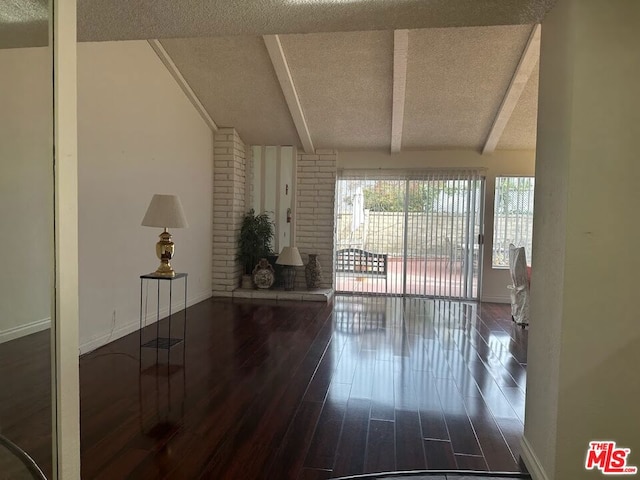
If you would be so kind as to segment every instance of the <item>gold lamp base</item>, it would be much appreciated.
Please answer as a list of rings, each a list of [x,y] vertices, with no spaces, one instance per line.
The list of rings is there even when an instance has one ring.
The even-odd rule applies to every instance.
[[[156,253],[161,262],[159,267],[154,273],[154,275],[165,277],[174,277],[176,274],[169,263],[175,253],[175,246],[171,239],[171,235],[165,227],[163,233],[159,234],[160,240],[156,245]]]

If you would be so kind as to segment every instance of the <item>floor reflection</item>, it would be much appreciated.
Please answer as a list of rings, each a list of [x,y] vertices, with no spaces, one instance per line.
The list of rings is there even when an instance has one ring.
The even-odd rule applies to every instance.
[[[415,298],[336,296],[333,306],[311,302],[244,302],[209,300],[189,308],[185,370],[145,373],[139,370],[139,335],[128,336],[81,358],[82,442],[83,478],[329,478],[380,471],[439,469],[521,471],[518,462],[524,398],[526,331],[512,327],[508,307]],[[142,361],[155,363],[155,351]],[[184,360],[180,349],[174,360]]]
[[[465,468],[471,465],[473,469],[518,471],[518,448],[514,435],[514,425],[521,434],[524,414],[524,385],[526,378],[526,334],[503,318],[482,318],[477,303],[436,299],[363,296],[336,296],[334,308],[332,341],[327,352],[332,374],[324,408],[343,414],[342,429],[360,429],[365,422],[369,433],[358,439],[366,445],[373,441],[387,441],[396,453],[395,466],[423,465],[434,468],[429,462],[443,468]],[[403,460],[397,449],[400,439],[406,448],[413,449],[412,458]],[[372,439],[371,435],[388,435],[387,428],[378,422],[391,422],[392,439]],[[366,452],[362,459],[363,473],[376,462]],[[341,473],[341,454],[337,453],[336,473]],[[490,453],[486,459],[482,447],[495,449],[499,454]],[[357,436],[351,432],[347,437],[354,442]],[[340,445],[347,446],[342,433]]]

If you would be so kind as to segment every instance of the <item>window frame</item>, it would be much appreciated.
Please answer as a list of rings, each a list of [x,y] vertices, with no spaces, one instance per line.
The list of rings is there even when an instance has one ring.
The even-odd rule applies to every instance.
[[[535,213],[535,175],[498,175],[495,177],[494,190],[494,203],[493,214],[492,237],[491,264],[491,268],[495,270],[509,270],[508,257],[505,264],[496,262],[497,245],[507,242],[514,243],[518,246],[524,246],[526,250],[527,266],[531,266],[532,254],[531,250],[533,231],[533,220]],[[507,226],[508,220],[503,220],[504,225],[500,225],[498,211],[500,199],[498,191],[500,184],[504,179],[529,180],[531,181],[525,201],[527,210],[531,212],[524,214],[522,212],[513,216],[521,221],[523,217],[531,217],[526,219],[529,225],[527,235],[524,236],[524,242],[521,238],[498,238],[502,231],[506,232],[509,229],[514,227]],[[507,251],[508,245],[503,245],[503,250]],[[522,233],[522,226],[520,230]]]

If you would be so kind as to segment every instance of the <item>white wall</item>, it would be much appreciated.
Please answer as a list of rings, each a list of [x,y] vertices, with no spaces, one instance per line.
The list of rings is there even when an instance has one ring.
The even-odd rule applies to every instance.
[[[524,447],[525,460],[534,478],[554,480],[603,478],[599,471],[585,471],[584,464],[590,440],[614,440],[620,448],[630,448],[629,465],[640,466],[640,440],[637,407],[640,390],[637,368],[640,363],[637,273],[640,269],[638,208],[640,204],[638,142],[640,135],[640,97],[637,82],[640,70],[640,3],[626,0],[560,0],[543,23],[542,36],[536,200],[531,315],[528,355],[529,360]]]
[[[443,151],[407,151],[396,154],[378,152],[341,151],[338,157],[338,169],[377,168],[394,168],[398,169],[464,167],[483,168],[486,181],[485,226],[485,238],[483,268],[482,301],[510,303],[507,287],[510,282],[508,269],[493,269],[491,265],[491,255],[493,244],[494,193],[496,176],[520,175],[525,176],[533,175],[535,167],[535,151],[497,151],[490,155],[483,155],[474,151]]]
[[[640,132],[640,98],[637,85],[640,72],[640,3],[623,0],[560,0],[543,23],[540,71],[540,97],[534,243],[535,267],[533,271],[528,374],[524,450],[527,465],[537,479],[557,480],[603,478],[599,471],[586,472],[584,466],[589,440],[614,440],[620,448],[630,448],[629,465],[640,466],[637,404],[640,392],[637,369],[640,364],[637,273],[640,268],[638,206],[640,202],[638,151]]]
[[[44,329],[50,325],[53,240],[52,103],[51,70],[51,53],[49,47],[36,48],[0,49],[0,223],[2,230],[2,274],[0,278],[0,343]]]
[[[569,85],[567,81],[558,81],[559,76],[565,78],[570,64],[566,61],[567,31],[564,27],[566,13],[557,7],[547,17],[543,26],[541,53],[545,63],[540,75],[537,147],[533,255],[537,266],[532,272],[532,293],[530,314],[534,322],[530,328],[528,351],[528,372],[526,406],[526,419],[527,441],[535,445],[535,460],[528,462],[529,468],[536,469],[532,464],[542,464],[549,474],[555,470],[559,379],[560,339],[562,324],[564,269],[566,236],[565,230],[568,165],[566,161],[560,161],[568,156],[570,148],[569,122],[562,113],[570,102]],[[530,416],[532,411],[536,412],[535,417]],[[529,448],[528,444],[524,447],[525,453]]]
[[[211,297],[213,144],[213,134],[145,40],[120,42],[82,43],[78,45],[79,237],[80,313],[80,348],[83,353],[137,329],[139,319],[140,275],[154,271],[159,263],[155,253],[155,245],[162,230],[139,226],[153,193],[178,194],[182,201],[190,228],[171,230],[177,250],[172,264],[175,270],[189,273],[189,304]],[[152,287],[148,305],[155,303]],[[175,286],[181,292],[182,283]]]

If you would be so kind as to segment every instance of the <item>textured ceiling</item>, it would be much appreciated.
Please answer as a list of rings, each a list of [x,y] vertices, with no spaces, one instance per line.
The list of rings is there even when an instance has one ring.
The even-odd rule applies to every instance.
[[[48,44],[48,19],[49,11],[48,0],[0,0],[0,48],[15,48],[27,46],[43,46]]]
[[[393,29],[410,29],[404,108],[402,149],[457,148],[482,148],[525,46],[532,24],[540,21],[556,0],[268,0],[244,2],[231,0],[78,0],[78,39],[84,41],[158,38],[217,126],[234,126],[248,144],[301,144],[261,34],[278,34],[315,148],[364,149],[390,149],[393,96]],[[0,4],[0,48],[42,45],[47,43],[46,0],[3,0]],[[535,149],[537,69],[527,84],[497,145],[503,149]]]
[[[430,149],[482,149],[532,31],[532,25],[440,28],[409,30],[402,141],[401,148],[405,150]],[[279,36],[282,47],[314,147],[344,150],[389,150],[391,138],[394,40],[392,31],[377,31],[295,34]],[[302,146],[262,37],[250,36],[227,37],[161,40],[163,45],[216,124],[235,127],[246,143]],[[519,100],[498,144],[497,149],[534,149],[537,108],[537,68]]]
[[[84,41],[217,36],[376,30],[409,29],[433,27],[534,24],[540,21],[556,0],[258,0],[251,1],[219,0],[78,0],[78,39]]]
[[[424,148],[425,144],[433,148],[467,148],[480,149],[485,141],[531,31],[531,25],[520,26],[476,27],[449,29],[426,29],[410,31],[407,76],[407,86],[402,146],[406,149]]]
[[[161,43],[214,121],[219,127],[234,126],[246,143],[253,144],[267,144],[278,145],[297,144],[297,134],[263,41],[262,37],[250,36],[180,39],[164,39]]]
[[[529,79],[521,96],[508,122],[497,146],[498,149],[512,149],[516,150],[525,149],[535,149],[536,135],[537,107],[538,93],[539,64],[537,64]]]
[[[557,0],[257,0],[249,1],[227,0],[78,0],[78,41],[101,41],[272,34],[428,28],[443,27],[538,24]],[[48,0],[1,0],[0,5],[0,48],[7,48],[45,45],[48,38],[46,17]]]
[[[318,148],[358,149],[371,148],[387,149],[390,141],[391,124],[393,59],[393,31],[372,31],[328,34],[286,35],[280,37],[314,144]]]

